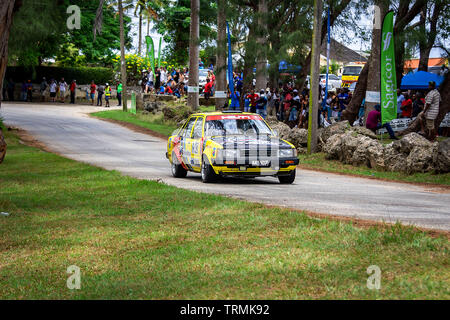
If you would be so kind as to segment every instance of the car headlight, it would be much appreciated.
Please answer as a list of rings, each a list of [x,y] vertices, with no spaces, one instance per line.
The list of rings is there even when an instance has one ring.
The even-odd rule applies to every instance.
[[[297,155],[297,150],[293,148],[289,149],[279,149],[279,156],[280,158],[287,157],[296,157]]]
[[[225,159],[234,159],[236,158],[238,154],[238,150],[232,149],[223,149],[222,152],[222,157]]]

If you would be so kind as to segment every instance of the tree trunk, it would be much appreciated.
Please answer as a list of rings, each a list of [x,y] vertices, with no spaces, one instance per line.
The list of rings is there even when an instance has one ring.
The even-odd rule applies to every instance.
[[[125,45],[124,24],[123,9],[122,0],[119,0],[118,3],[119,9],[120,31],[120,36],[121,58],[121,77],[123,89],[122,91],[122,95],[123,111],[126,112],[127,110],[127,66],[125,56]]]
[[[142,13],[140,13],[139,16],[139,40],[138,51],[138,55],[141,56],[142,44],[142,22],[143,18],[142,17]]]
[[[314,21],[311,54],[312,58],[311,65],[311,73],[310,80],[311,78],[310,93],[310,100],[308,126],[308,153],[311,154],[316,152],[317,146],[318,112],[319,104],[320,59],[321,39],[320,31],[322,12],[322,0],[314,0]]]
[[[363,68],[359,76],[358,81],[355,88],[352,99],[349,104],[347,108],[342,112],[341,120],[348,120],[351,126],[357,118],[359,111],[361,105],[366,93],[368,78],[368,74],[371,58],[370,56],[368,61]]]
[[[430,21],[430,29],[428,33],[426,30],[426,18],[427,6],[424,7],[421,16],[421,33],[426,38],[419,41],[420,55],[418,71],[428,71],[428,62],[430,53],[433,46],[435,42],[437,35],[437,25],[439,17],[440,12],[443,8],[443,1],[437,0],[434,5],[434,9]]]
[[[257,39],[258,47],[257,45],[256,70],[256,88],[258,91],[262,89],[266,90],[267,84],[267,46],[266,42],[267,36],[267,15],[268,9],[266,0],[259,0],[258,7],[258,32]]]
[[[226,102],[226,98],[227,82],[226,78],[227,68],[226,62],[227,60],[227,55],[226,24],[226,0],[218,0],[217,3],[218,7],[217,22],[217,46],[216,69],[216,81],[215,102],[216,110],[221,110],[224,106]],[[224,95],[224,98],[218,98],[219,95]]]
[[[14,13],[17,11],[22,4],[22,0],[3,0],[0,9],[0,88],[3,88],[3,84],[8,58],[8,41]],[[2,163],[6,154],[7,145],[4,139],[2,129],[0,126],[0,163]],[[2,91],[4,90],[0,90],[0,109],[1,107],[1,101],[3,100]]]
[[[371,58],[369,64],[367,83],[365,105],[365,112],[364,123],[366,122],[369,112],[373,110],[375,105],[380,104],[381,92],[380,94],[381,65],[380,56],[381,52],[380,43],[381,43],[382,23],[383,18],[387,12],[388,6],[384,0],[376,0],[374,8],[374,17],[372,35]]]
[[[188,85],[189,83],[188,92],[188,104],[193,110],[197,110],[199,106],[199,91],[198,87],[199,75],[199,20],[200,0],[191,0],[191,20],[190,29],[189,52],[189,76]]]
[[[2,3],[0,7],[0,88],[3,88],[3,82],[7,64],[8,60],[8,43],[11,25],[12,25],[13,15],[19,8],[22,4],[22,1],[16,0],[2,0]],[[0,91],[0,109],[1,107],[1,102],[3,99],[1,89]]]

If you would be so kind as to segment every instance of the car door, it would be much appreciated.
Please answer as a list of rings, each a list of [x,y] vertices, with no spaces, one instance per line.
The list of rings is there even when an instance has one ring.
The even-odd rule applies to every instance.
[[[191,144],[191,164],[194,170],[200,172],[201,168],[202,153],[203,149],[204,117],[198,117],[193,129],[192,133]]]
[[[187,124],[184,130],[181,138],[180,151],[181,156],[184,163],[190,170],[192,170],[191,161],[192,142],[192,138],[191,138],[194,125],[198,117],[194,116],[189,119]]]

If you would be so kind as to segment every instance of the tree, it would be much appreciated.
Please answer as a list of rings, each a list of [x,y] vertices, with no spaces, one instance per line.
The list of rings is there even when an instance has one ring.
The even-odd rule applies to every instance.
[[[368,75],[367,80],[366,91],[369,92],[380,93],[381,87],[380,88],[381,80],[381,49],[380,47],[382,30],[383,18],[386,14],[388,10],[388,2],[384,0],[375,0],[374,13],[374,17],[372,35],[371,58],[368,62]],[[373,110],[375,105],[380,103],[380,101],[370,100],[370,96],[366,96],[365,110],[365,114],[364,119],[367,119],[369,112]]]
[[[188,82],[190,89],[188,89],[188,99],[187,103],[193,110],[197,110],[199,105],[199,94],[198,90],[199,72],[199,28],[200,0],[191,0],[191,11],[190,15],[191,19],[190,28],[189,51],[189,77]],[[195,88],[194,90],[191,88]]]
[[[227,86],[226,79],[226,72],[227,68],[226,64],[227,56],[226,25],[226,0],[217,0],[218,9],[217,12],[217,48],[216,69],[216,95],[215,104],[216,110],[220,110],[225,104],[227,98],[218,98],[217,93],[220,92],[226,93]]]
[[[167,45],[164,51],[165,59],[173,62],[177,65],[186,65],[189,57],[188,52],[190,37],[189,38],[191,21],[190,14],[190,0],[179,0],[175,2],[170,0],[161,0],[162,5],[156,10],[159,17],[158,21],[155,21],[155,28],[159,33],[164,35],[164,40]],[[200,0],[200,21],[202,22],[199,28],[199,45],[201,46],[210,41],[216,39],[216,32],[211,27],[216,25],[217,15],[215,2],[207,0]]]
[[[267,17],[268,11],[267,4],[266,0],[258,0],[258,14],[257,21],[258,25],[257,30],[257,35],[256,66],[256,86],[257,90],[263,89],[265,90],[267,86],[267,46],[266,42],[267,32]]]
[[[11,26],[14,14],[18,11],[22,4],[22,1],[14,0],[5,0],[0,8],[0,88],[3,88],[3,82],[7,64],[8,58],[8,43],[10,31]],[[6,153],[6,143],[3,136],[2,130],[0,127],[0,163],[2,163]],[[3,98],[0,92],[0,109],[1,107],[1,102]]]
[[[420,20],[420,31],[419,46],[420,56],[418,70],[421,71],[428,71],[428,62],[430,53],[435,43],[438,33],[437,29],[439,17],[441,16],[441,12],[444,7],[444,2],[441,0],[436,0],[433,7],[431,15],[428,20],[427,15],[428,11],[426,5],[422,10]],[[429,22],[429,31],[427,30],[426,25],[427,19]]]
[[[127,71],[125,57],[125,37],[124,32],[125,34],[124,25],[124,10],[122,6],[122,0],[118,0],[118,5],[120,28],[120,37],[121,59],[121,77],[123,89],[123,111],[126,112],[127,110]]]
[[[19,65],[30,66],[40,65],[44,59],[54,57],[58,51],[60,46],[64,41],[63,34],[67,29],[65,17],[67,17],[66,10],[68,6],[64,6],[64,1],[43,0],[41,1],[28,1],[14,16],[14,20],[11,26],[8,47],[9,45],[9,57],[8,62]]]
[[[0,8],[0,88],[3,88],[3,82],[7,64],[8,60],[8,44],[10,32],[14,14],[18,11],[22,4],[22,1],[18,0],[7,0],[3,2]],[[0,109],[1,107],[1,101],[3,100],[2,93],[0,93]],[[1,130],[0,133],[1,136]]]

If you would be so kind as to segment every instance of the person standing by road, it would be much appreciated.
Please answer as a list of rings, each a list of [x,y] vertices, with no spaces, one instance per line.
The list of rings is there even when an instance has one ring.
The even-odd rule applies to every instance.
[[[14,101],[14,94],[15,84],[12,78],[10,78],[8,84],[8,97],[9,101]]]
[[[97,86],[94,81],[94,80],[91,81],[90,90],[90,97],[92,101],[92,106],[94,105],[95,95],[95,91],[96,93]]]
[[[117,82],[117,92],[118,106],[121,106],[122,104],[122,94],[123,88],[122,84],[118,81]]]
[[[436,137],[435,120],[439,113],[439,107],[441,100],[440,92],[436,89],[436,85],[434,81],[429,81],[429,91],[425,98],[425,107],[423,112],[421,116],[422,122],[422,127],[426,127],[426,133],[425,135],[428,140],[434,141]]]
[[[104,89],[103,85],[99,85],[97,89],[97,93],[98,97],[97,98],[97,106],[102,106],[102,98],[104,93]]]
[[[64,79],[65,78],[62,78],[59,84],[59,87],[60,99],[62,103],[65,103],[65,94],[68,86]]]
[[[45,77],[43,77],[43,79],[40,85],[40,90],[41,102],[45,102],[45,93],[48,86],[47,82]]]
[[[56,99],[57,85],[56,81],[53,79],[52,78],[49,86],[50,94],[50,98],[52,102],[55,102]]]
[[[77,88],[76,84],[76,80],[73,80],[70,86],[70,102],[71,104],[75,104],[76,86]]]
[[[32,102],[32,98],[33,86],[31,82],[31,80],[28,80],[27,84],[26,85],[26,101]]]
[[[111,96],[111,86],[110,88],[109,83],[106,83],[105,92],[105,99],[106,103],[105,107],[108,108],[110,107],[109,101]]]

